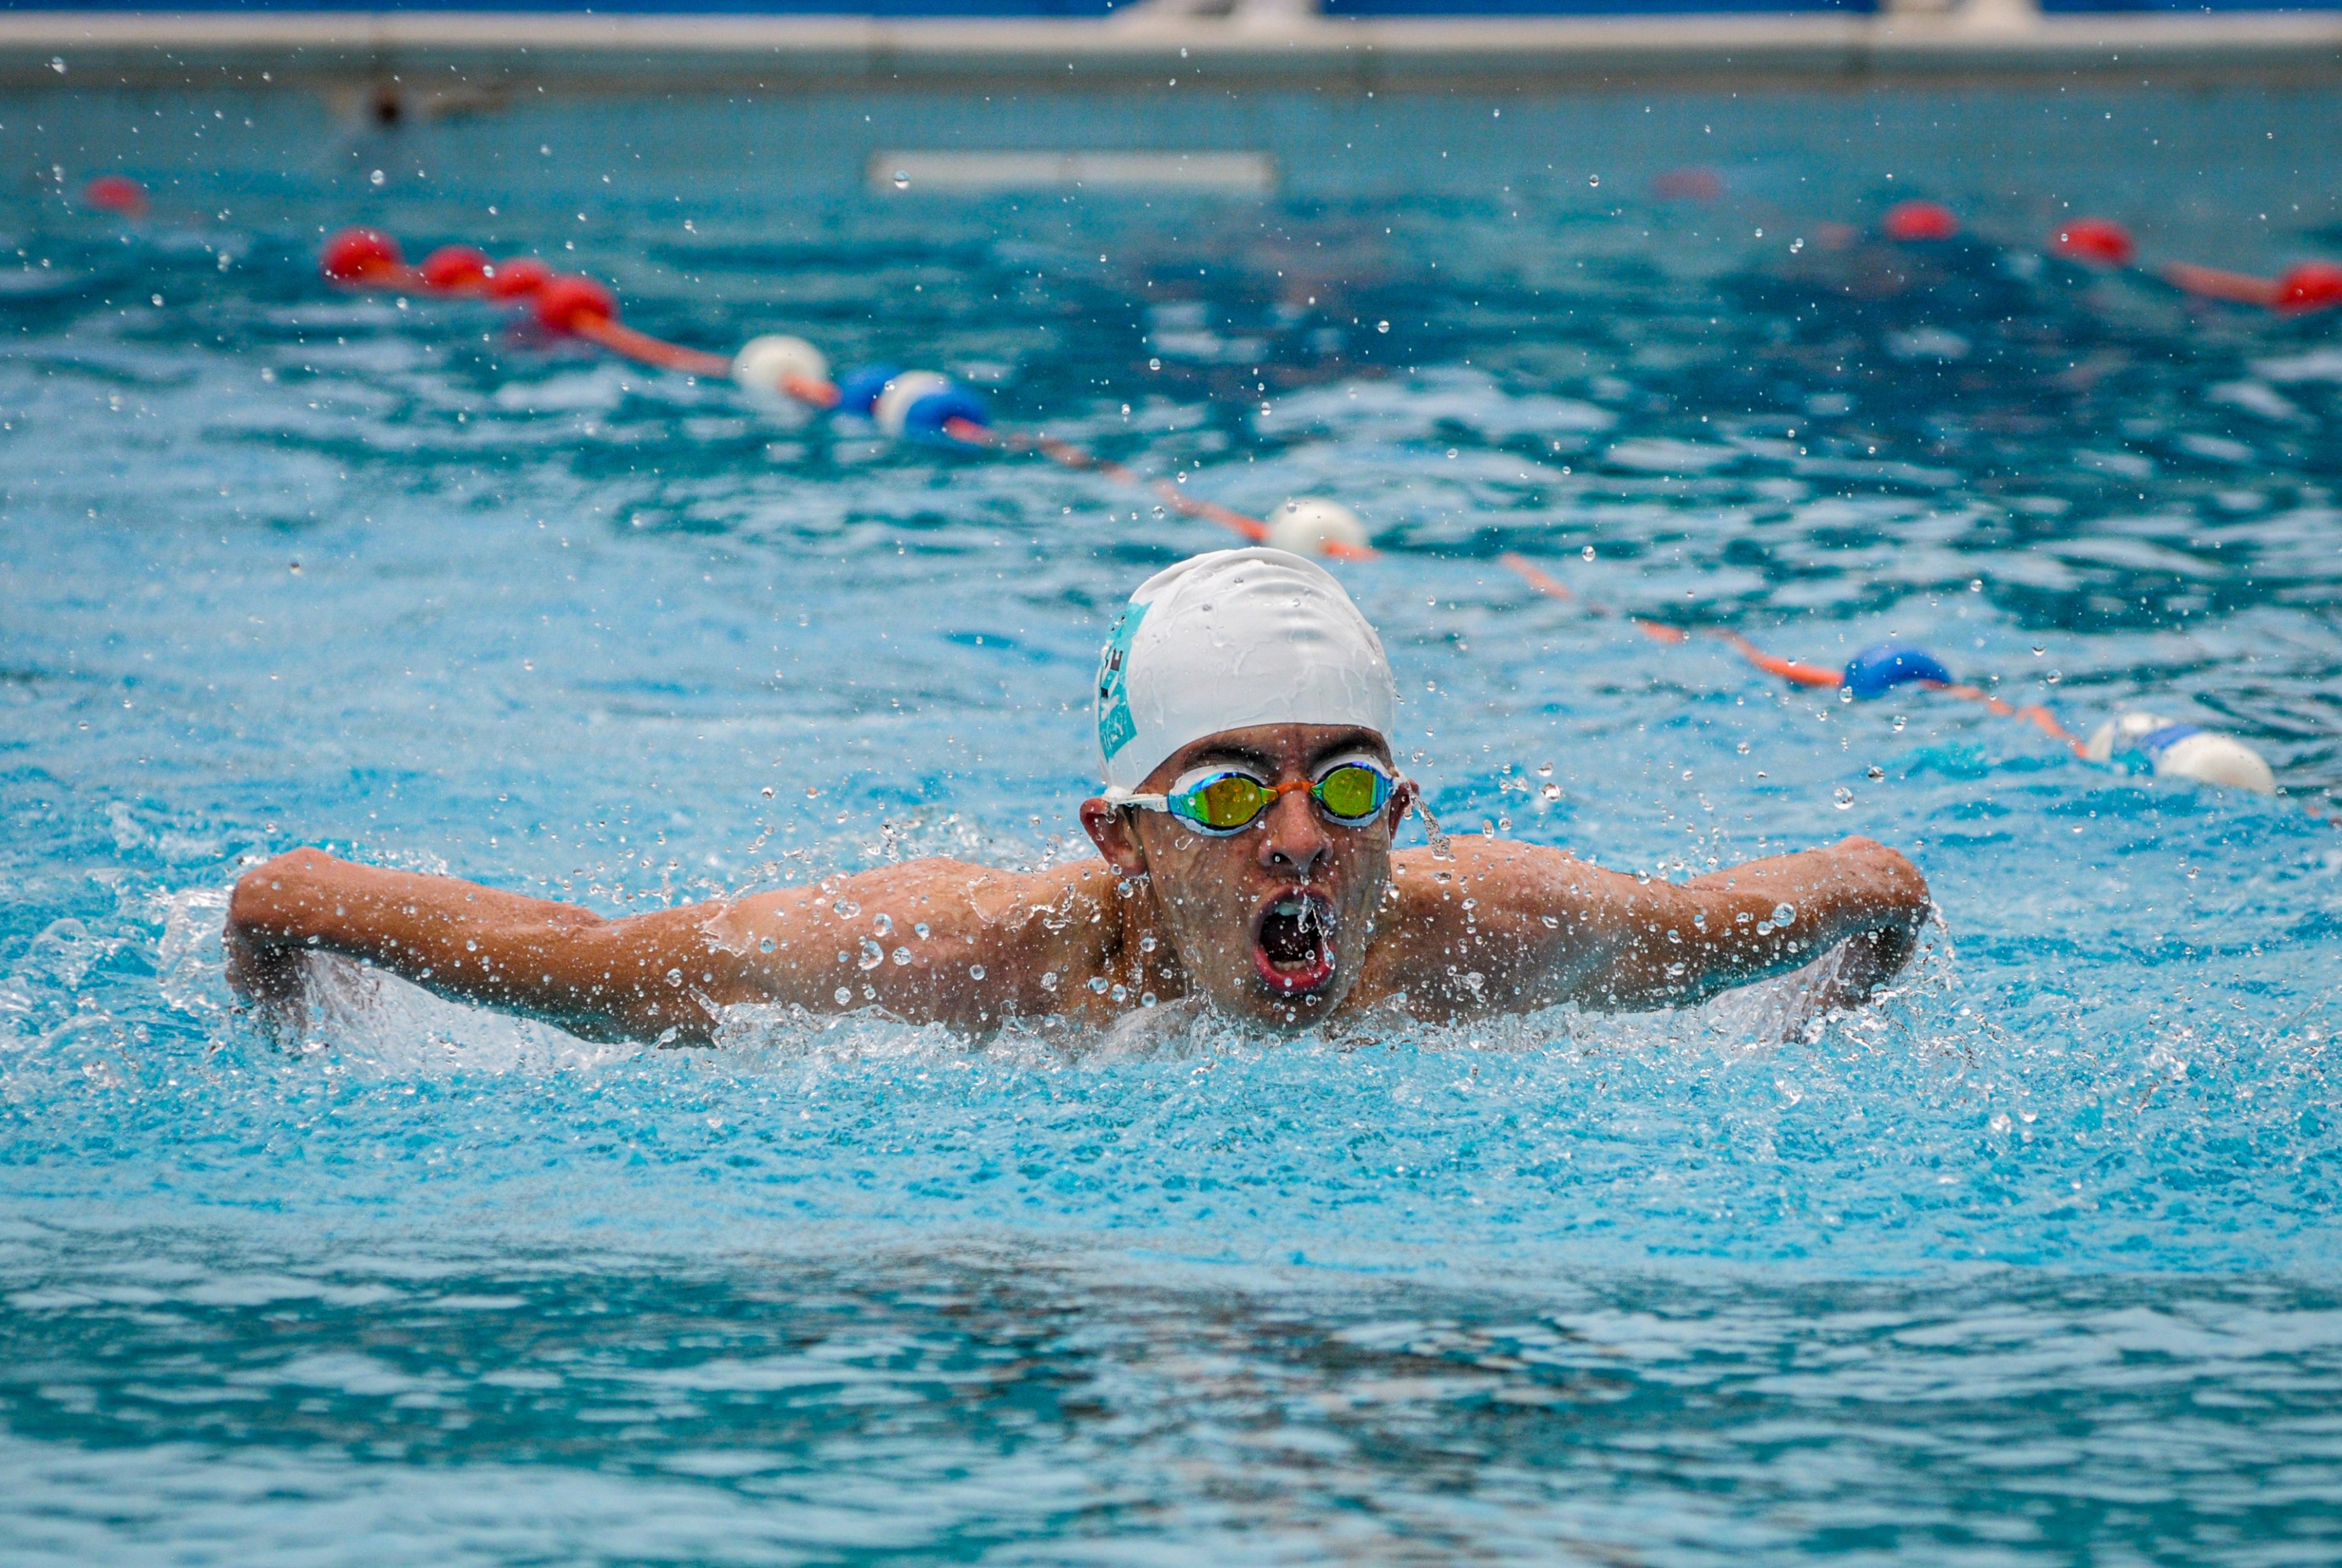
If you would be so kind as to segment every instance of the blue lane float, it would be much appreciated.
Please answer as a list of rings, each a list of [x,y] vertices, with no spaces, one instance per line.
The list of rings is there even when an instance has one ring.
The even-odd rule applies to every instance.
[[[1842,684],[1858,700],[1876,700],[1904,683],[1923,682],[1949,688],[1956,682],[1941,661],[1923,650],[1897,642],[1887,642],[1857,654],[1845,667]]]

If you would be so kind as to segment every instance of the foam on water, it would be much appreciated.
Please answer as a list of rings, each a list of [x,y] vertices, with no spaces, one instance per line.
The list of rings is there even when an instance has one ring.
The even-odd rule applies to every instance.
[[[0,210],[30,281],[4,289],[0,878],[0,1541],[11,1560],[594,1560],[1795,1559],[2314,1561],[2337,1550],[2342,837],[2305,812],[2337,782],[2335,319],[2207,309],[2038,254],[2050,202],[2162,213],[2157,242],[2264,270],[2333,231],[2334,100],[2158,99],[1557,105],[1349,106],[1279,102],[1295,190],[1269,205],[991,197],[914,209],[825,180],[864,111],[1005,131],[975,104],[518,108],[383,142],[243,99],[186,97],[134,138],[111,100],[10,100],[0,129],[22,167],[121,162],[148,178],[164,216],[129,234],[15,191]],[[1257,513],[1310,493],[1353,506],[1391,554],[1341,568],[1400,674],[1405,753],[1452,833],[1504,832],[1663,877],[1859,831],[1909,850],[1942,906],[1921,964],[1878,1007],[1825,1020],[1797,975],[1676,1015],[1549,1014],[1453,1030],[1376,1019],[1282,1044],[1166,1005],[1100,1039],[1046,1027],[975,1043],[883,1020],[743,1013],[713,1051],[594,1045],[319,959],[316,1013],[289,1039],[256,1033],[220,981],[218,924],[238,868],[296,843],[627,912],[932,854],[1030,866],[1083,855],[1086,689],[1105,618],[1145,573],[1225,537],[1089,477],[761,419],[726,388],[615,365],[463,305],[329,295],[310,273],[316,231],[360,217],[421,242],[487,238],[611,275],[645,328],[725,350],[755,330],[804,331],[839,362],[929,363],[985,387],[996,409]],[[2267,801],[2088,768],[2026,726],[1911,691],[1867,705],[1776,687],[1710,643],[1667,647],[1528,592],[1495,557],[1520,549],[1594,598],[1831,663],[1892,633],[2083,730],[2131,704],[2245,735],[2291,790]],[[1816,237],[1875,212],[1932,165],[1978,241],[1906,252]],[[1696,155],[1724,173],[1723,205],[1658,204],[1640,175]],[[2151,208],[2216,147],[2223,184]],[[2008,139],[2026,115],[2071,130],[2067,153]],[[1557,149],[1620,148],[1597,190]],[[1038,137],[1077,108],[999,108]],[[2157,139],[2115,157],[2100,114]]]

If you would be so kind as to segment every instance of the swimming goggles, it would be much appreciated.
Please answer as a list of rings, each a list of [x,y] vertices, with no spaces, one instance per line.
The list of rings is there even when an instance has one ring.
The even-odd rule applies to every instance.
[[[1212,834],[1231,834],[1253,825],[1285,794],[1306,791],[1329,820],[1343,826],[1365,826],[1387,804],[1397,784],[1392,775],[1372,761],[1350,757],[1335,763],[1314,780],[1272,784],[1243,770],[1223,766],[1200,768],[1185,774],[1164,794],[1133,794],[1117,803],[1136,809],[1166,811]]]

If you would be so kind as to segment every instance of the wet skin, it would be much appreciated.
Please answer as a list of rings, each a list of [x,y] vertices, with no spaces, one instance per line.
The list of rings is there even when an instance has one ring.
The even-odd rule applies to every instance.
[[[543,1018],[588,1038],[706,1042],[729,1005],[791,1004],[826,1014],[873,1007],[979,1034],[1013,1019],[1049,1016],[1100,1026],[1144,1004],[1197,994],[1221,1012],[1273,1030],[1297,1029],[1381,1006],[1435,1022],[1532,1009],[1566,1001],[1601,1009],[1683,1004],[1802,964],[1847,944],[1827,1005],[1855,1004],[1905,964],[1930,906],[1926,884],[1907,858],[1866,838],[1747,864],[1676,885],[1605,871],[1560,850],[1476,837],[1456,840],[1451,857],[1391,846],[1414,790],[1403,783],[1383,813],[1363,826],[1331,821],[1302,789],[1285,794],[1254,825],[1229,836],[1205,835],[1174,815],[1085,801],[1080,814],[1103,859],[1028,874],[940,859],[912,862],[800,887],[619,919],[449,879],[385,871],[302,849],[255,867],[235,887],[225,935],[230,983],[266,1015],[297,1017],[308,951],[335,952],[392,972],[448,997]],[[1389,755],[1374,733],[1336,726],[1270,725],[1227,732],[1183,747],[1147,778],[1154,793],[1200,764],[1238,764],[1269,783],[1308,782],[1345,754]],[[1797,912],[1785,928],[1772,921],[1783,903]]]

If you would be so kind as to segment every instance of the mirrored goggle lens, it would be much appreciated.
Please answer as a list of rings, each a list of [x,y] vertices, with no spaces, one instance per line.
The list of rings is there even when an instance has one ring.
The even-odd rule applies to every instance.
[[[1238,774],[1226,774],[1204,781],[1171,803],[1178,814],[1207,828],[1223,831],[1243,827],[1256,819],[1276,798],[1274,790],[1256,780]]]
[[[1354,764],[1338,766],[1324,776],[1313,788],[1313,794],[1329,815],[1346,823],[1358,823],[1372,817],[1387,803],[1393,785],[1390,779],[1374,768]]]

